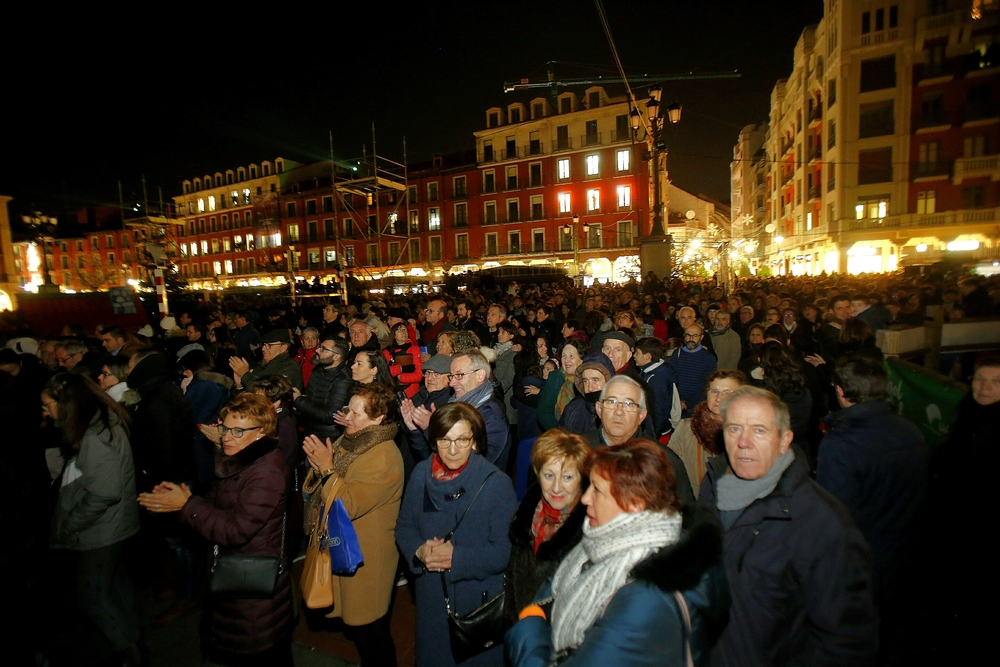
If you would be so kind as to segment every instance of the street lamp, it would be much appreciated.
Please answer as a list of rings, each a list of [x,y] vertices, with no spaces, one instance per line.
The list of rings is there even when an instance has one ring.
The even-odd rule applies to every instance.
[[[578,240],[580,218],[578,214],[573,214],[572,219],[572,226],[568,222],[563,228],[563,233],[567,235],[572,234],[574,258],[574,267],[578,276],[580,272],[579,267],[579,238]],[[585,234],[589,233],[590,224],[586,223],[582,226]]]
[[[668,121],[672,124],[678,123],[681,116],[681,106],[675,101],[668,106],[665,116],[661,111],[662,88],[654,86],[649,89],[649,97],[646,103],[645,122],[636,102],[632,101],[633,108],[629,115],[634,137],[638,137],[641,126],[645,131],[646,150],[642,158],[652,161],[653,201],[653,211],[651,231],[647,239],[640,242],[640,259],[644,271],[654,270],[665,278],[670,272],[670,251],[671,239],[667,232],[664,215],[665,205],[663,187],[663,181],[666,174],[666,160],[667,148],[664,132]]]

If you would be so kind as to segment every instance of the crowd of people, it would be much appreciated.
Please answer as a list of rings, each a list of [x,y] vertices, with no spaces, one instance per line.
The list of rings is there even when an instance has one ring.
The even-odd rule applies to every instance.
[[[3,552],[15,602],[26,612],[8,626],[17,640],[17,664],[147,664],[135,593],[137,581],[173,603],[151,622],[163,627],[201,609],[203,654],[226,665],[291,665],[291,633],[299,613],[335,620],[355,644],[364,666],[397,664],[390,622],[396,586],[411,585],[416,602],[416,661],[420,666],[913,664],[922,649],[915,634],[934,620],[922,606],[926,569],[986,562],[952,547],[969,541],[971,521],[943,510],[956,496],[986,503],[982,489],[968,489],[964,461],[977,459],[1000,426],[1000,357],[972,353],[957,372],[971,387],[948,439],[934,451],[889,402],[886,369],[874,332],[890,327],[922,325],[934,305],[948,322],[1000,315],[1000,282],[975,277],[905,276],[744,279],[725,289],[712,282],[661,282],[653,274],[624,286],[486,284],[436,293],[410,292],[314,306],[196,303],[135,332],[111,325],[88,331],[70,322],[58,337],[43,337],[12,322],[0,353],[0,387],[8,434],[0,455],[9,543]],[[364,563],[353,572],[329,571],[325,522],[342,507],[355,531]],[[491,639],[474,646],[455,628],[474,621],[492,629]],[[951,636],[967,637],[976,623],[947,614]],[[37,624],[52,613],[40,600],[59,601],[60,627]]]

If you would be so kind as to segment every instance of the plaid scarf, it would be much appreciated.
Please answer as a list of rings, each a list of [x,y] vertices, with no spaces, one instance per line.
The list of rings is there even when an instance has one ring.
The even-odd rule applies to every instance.
[[[542,542],[548,541],[563,524],[574,507],[568,505],[562,512],[552,507],[543,497],[537,505],[532,519],[531,530],[534,540],[533,549],[536,554]]]
[[[431,457],[432,478],[437,481],[449,481],[458,477],[468,464],[468,460],[458,470],[452,470],[446,467],[436,452]],[[470,460],[473,453],[470,452]]]

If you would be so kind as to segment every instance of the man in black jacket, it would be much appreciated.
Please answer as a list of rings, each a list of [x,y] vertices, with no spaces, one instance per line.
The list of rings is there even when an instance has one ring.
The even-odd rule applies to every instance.
[[[717,513],[725,529],[724,562],[732,599],[730,620],[710,658],[713,666],[780,665],[873,665],[878,646],[878,618],[873,600],[871,560],[866,542],[843,506],[811,479],[805,456],[793,449],[788,409],[779,397],[763,389],[743,386],[722,404],[723,429],[727,456],[714,457],[702,482],[699,503]]]
[[[347,352],[346,344],[340,339],[328,338],[319,345],[312,362],[316,367],[312,373],[306,394],[301,394],[297,389],[293,389],[294,402],[293,406],[307,435],[315,435],[322,440],[329,439],[334,442],[342,433],[342,428],[335,421],[336,414],[349,402],[353,386],[351,374],[345,363]]]

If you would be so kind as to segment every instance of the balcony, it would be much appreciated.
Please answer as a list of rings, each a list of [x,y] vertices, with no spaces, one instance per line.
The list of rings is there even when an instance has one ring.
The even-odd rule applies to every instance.
[[[497,156],[496,151],[494,151],[492,147],[486,147],[483,152],[478,155],[480,165],[481,164],[488,163],[492,163],[497,161]]]
[[[968,209],[928,214],[908,214],[871,219],[866,218],[861,220],[853,219],[842,221],[843,231],[862,231],[892,229],[911,229],[920,234],[925,233],[926,228],[933,227],[946,227],[949,235],[962,233],[951,228],[957,225],[991,225],[1000,219],[1000,208],[984,208],[982,209]]]
[[[573,146],[572,139],[568,137],[557,139],[552,141],[552,153],[564,151],[572,150]]]
[[[540,187],[544,185],[544,180],[541,174],[532,174],[529,179],[528,187]]]
[[[975,105],[968,105],[963,108],[960,114],[959,123],[962,124],[973,121],[997,118],[1000,114],[997,107],[989,104],[977,104]]]
[[[923,129],[931,127],[936,127],[949,126],[952,124],[950,118],[943,112],[931,112],[929,113],[922,113],[915,116],[913,120],[913,124],[916,129]]]
[[[601,145],[601,133],[597,133],[582,135],[580,139],[580,144],[581,148],[593,146],[597,146]]]
[[[1000,168],[1000,156],[994,155],[992,156],[986,156],[962,158],[955,161],[954,178],[954,184],[960,184],[963,179],[990,176],[992,181],[1000,180],[1000,174],[997,173]]]
[[[504,192],[514,191],[519,189],[519,179],[516,177],[507,177]]]
[[[951,174],[951,161],[934,161],[932,162],[917,162],[912,165],[911,178],[942,177],[949,177]]]
[[[818,99],[815,105],[812,110],[809,114],[809,121],[810,125],[820,122],[822,119],[822,113],[823,108],[821,99]]]
[[[820,140],[809,150],[808,154],[808,158],[809,162],[820,160],[822,157],[822,144]]]
[[[781,144],[781,157],[788,153],[788,151],[794,146],[794,141],[782,139]]]
[[[526,156],[541,156],[543,153],[541,143],[539,140],[533,140],[527,145],[521,147],[521,155]]]
[[[454,221],[454,228],[469,228],[469,222],[467,217],[457,217]]]
[[[464,186],[460,188],[454,188],[452,195],[452,199],[467,199],[469,195],[467,190]]]
[[[497,257],[507,255],[551,254],[557,252],[571,252],[571,250],[560,250],[555,241],[545,241],[545,242],[532,245],[530,242],[526,242],[517,244],[499,244],[483,246],[479,248],[481,257]]]
[[[794,170],[790,170],[790,171],[782,176],[782,181],[781,179],[782,186],[786,185],[791,182],[794,176]]]
[[[498,224],[498,216],[495,211],[492,214],[488,213],[481,214],[478,216],[479,222],[481,226],[490,226]]]
[[[632,137],[632,132],[629,130],[617,130],[617,129],[612,132],[612,143],[620,143],[629,142]]]
[[[517,148],[519,147],[512,147],[510,148],[506,148],[501,150],[501,155],[500,160],[503,161],[509,160],[516,159],[523,156],[523,152],[525,147]]]

